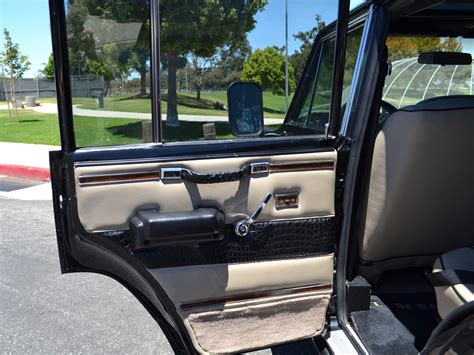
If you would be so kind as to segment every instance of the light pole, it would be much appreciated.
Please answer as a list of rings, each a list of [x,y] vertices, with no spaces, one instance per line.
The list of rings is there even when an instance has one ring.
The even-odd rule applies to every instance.
[[[286,112],[288,112],[289,104],[289,88],[288,67],[288,0],[285,0],[285,96]]]

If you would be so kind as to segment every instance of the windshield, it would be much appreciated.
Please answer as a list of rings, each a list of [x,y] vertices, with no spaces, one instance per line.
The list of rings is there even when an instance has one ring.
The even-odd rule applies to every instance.
[[[383,94],[383,100],[398,108],[416,104],[423,100],[439,96],[462,95],[472,95],[473,83],[473,65],[446,65],[422,64],[418,63],[418,56],[421,52],[438,51],[474,53],[474,39],[458,37],[454,38],[432,37],[389,37],[387,43],[389,54],[389,59],[392,63],[392,74],[386,79]]]

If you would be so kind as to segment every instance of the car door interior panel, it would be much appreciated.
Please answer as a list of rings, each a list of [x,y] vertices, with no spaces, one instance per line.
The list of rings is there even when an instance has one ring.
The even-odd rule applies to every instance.
[[[318,149],[313,152],[239,156],[190,160],[174,159],[172,163],[159,161],[76,162],[74,169],[75,191],[78,220],[86,232],[114,241],[142,264],[160,285],[173,303],[196,349],[204,353],[223,353],[250,350],[315,336],[323,330],[332,289],[334,262],[335,209],[334,205],[337,153],[334,149]],[[246,230],[239,230],[239,220]],[[239,337],[233,336],[238,328]]]
[[[223,264],[154,269],[150,271],[174,301],[178,311],[195,344],[205,352],[224,353],[239,351],[279,344],[294,338],[300,339],[317,335],[323,327],[327,307],[332,290],[333,255],[299,259],[268,261],[256,263]],[[265,337],[255,332],[260,326],[265,330]],[[237,328],[239,333],[238,339],[232,336]],[[193,288],[192,296],[188,291]],[[283,312],[275,312],[276,308]]]
[[[266,194],[294,193],[298,198],[298,205],[275,209],[275,197],[270,200],[267,207],[262,210],[259,221],[282,220],[334,216],[334,187],[336,156],[336,151],[332,149],[327,151],[304,154],[291,154],[260,157],[240,157],[221,159],[207,159],[176,161],[172,163],[141,163],[98,165],[81,164],[75,167],[76,190],[79,218],[85,230],[91,232],[128,229],[131,216],[140,210],[157,209],[160,213],[179,212],[190,212],[203,207],[213,207],[223,212],[227,223],[232,223],[240,216],[252,214]],[[188,169],[199,174],[218,174],[224,172],[240,171],[243,167],[253,163],[268,164],[267,171],[255,172],[236,180],[202,184],[179,178],[162,178],[160,175],[163,169]]]

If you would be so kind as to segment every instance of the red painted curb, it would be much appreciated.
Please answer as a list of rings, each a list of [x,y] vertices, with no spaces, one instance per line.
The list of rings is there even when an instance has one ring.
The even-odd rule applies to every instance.
[[[50,170],[46,168],[31,167],[27,166],[16,165],[4,164],[0,164],[0,175],[4,175],[22,178],[34,180],[45,181],[50,181]]]

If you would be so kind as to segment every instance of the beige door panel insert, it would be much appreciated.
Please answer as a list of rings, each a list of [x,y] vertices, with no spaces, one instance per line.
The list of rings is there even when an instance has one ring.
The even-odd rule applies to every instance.
[[[201,265],[156,269],[149,270],[173,301],[197,349],[203,353],[220,353],[239,352],[260,347],[273,346],[291,340],[308,338],[319,334],[324,327],[327,308],[332,291],[334,255],[253,263]]]
[[[84,228],[90,232],[128,229],[128,223],[131,216],[140,209],[158,208],[160,212],[170,212],[191,211],[201,206],[215,206],[224,212],[228,224],[243,214],[248,215],[256,208],[263,197],[268,193],[284,193],[289,192],[298,194],[298,208],[276,209],[273,198],[259,217],[260,221],[332,216],[334,215],[335,171],[337,152],[332,151],[262,157],[242,157],[218,159],[189,160],[172,163],[145,163],[110,165],[79,166],[75,168],[76,192],[79,218]],[[168,167],[182,167],[201,173],[237,171],[247,164],[266,161],[274,167],[270,173],[256,176],[248,176],[239,181],[226,182],[210,184],[198,184],[180,181],[165,181],[160,178],[160,169]]]

